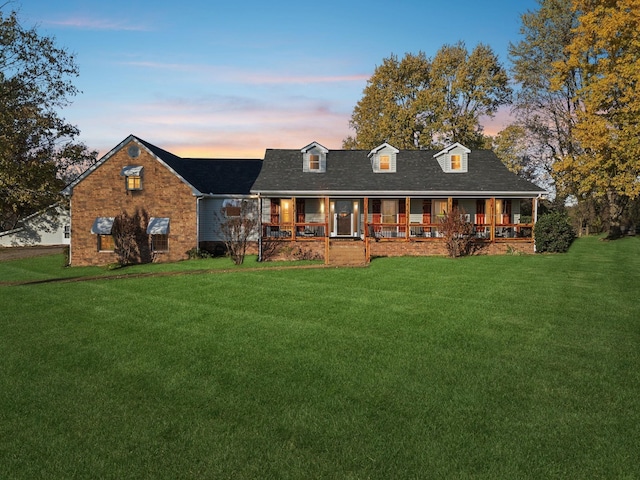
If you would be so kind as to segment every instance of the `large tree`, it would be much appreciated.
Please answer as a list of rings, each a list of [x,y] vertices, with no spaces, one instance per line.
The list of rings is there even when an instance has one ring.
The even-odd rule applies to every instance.
[[[456,141],[473,148],[485,144],[479,119],[484,116],[493,116],[499,107],[509,102],[511,94],[507,74],[490,47],[479,43],[470,54],[463,43],[443,46],[431,60],[423,54],[407,54],[401,61],[394,55],[383,60],[382,65],[376,68],[352,114],[350,125],[356,132],[355,137],[349,137],[342,143],[345,148],[372,148],[386,141],[399,148],[439,147]]]
[[[573,10],[581,13],[578,26],[567,49],[570,58],[563,62],[556,62],[556,81],[560,84],[572,71],[579,70],[582,75],[582,86],[575,94],[585,107],[577,112],[577,122],[574,130],[575,138],[580,142],[581,150],[564,156],[563,160],[556,165],[561,181],[576,186],[578,195],[594,195],[606,198],[609,209],[609,238],[619,237],[621,223],[627,202],[640,196],[640,70],[637,65],[640,60],[640,42],[637,35],[640,30],[640,0],[574,0]]]
[[[80,131],[59,116],[59,110],[70,103],[70,99],[78,93],[71,80],[79,74],[74,57],[63,48],[57,47],[53,38],[39,35],[35,28],[26,28],[21,25],[16,12],[4,13],[4,5],[0,6],[0,231],[13,228],[19,219],[59,200],[59,194],[70,168],[76,165],[94,161],[96,154],[75,140]]]
[[[384,59],[381,66],[376,67],[373,75],[368,81],[362,98],[355,107],[349,124],[356,132],[355,137],[348,137],[343,143],[344,148],[372,148],[387,141],[400,149],[415,148],[415,135],[424,132],[427,127],[421,122],[419,117],[421,112],[417,102],[418,93],[428,87],[429,80],[430,62],[422,51],[416,55],[408,53],[400,60],[394,55]]]
[[[576,68],[567,69],[564,76],[555,84],[551,83],[555,62],[567,62],[569,55],[565,50],[574,36],[573,30],[577,25],[578,14],[571,8],[571,0],[538,0],[539,9],[522,14],[520,33],[523,39],[516,44],[510,44],[509,55],[512,65],[512,77],[518,87],[513,106],[517,126],[526,140],[526,170],[535,176],[538,182],[550,188],[556,187],[556,175],[552,166],[567,156],[581,151],[573,133],[577,111],[582,110],[581,99],[575,95],[581,87],[582,79],[580,70]],[[575,193],[575,185],[563,184],[563,188],[557,189],[556,198],[559,204],[563,204],[566,196]],[[513,136],[515,129],[503,135],[502,141],[512,140],[521,141]]]

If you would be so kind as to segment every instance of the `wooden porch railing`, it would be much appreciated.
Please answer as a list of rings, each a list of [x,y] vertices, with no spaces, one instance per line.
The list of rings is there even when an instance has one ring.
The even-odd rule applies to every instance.
[[[295,223],[282,224],[278,223],[263,223],[262,228],[262,237],[283,240],[292,240],[295,238],[305,239],[320,238],[324,238],[326,235],[327,227],[325,223],[306,223]]]

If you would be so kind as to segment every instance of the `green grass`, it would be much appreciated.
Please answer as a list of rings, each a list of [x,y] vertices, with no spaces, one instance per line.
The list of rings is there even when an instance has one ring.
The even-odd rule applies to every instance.
[[[119,277],[176,273],[185,273],[204,272],[220,270],[234,270],[250,268],[262,268],[285,267],[305,265],[318,265],[322,262],[314,261],[287,261],[262,263],[257,261],[257,256],[248,255],[241,266],[236,266],[229,258],[221,257],[206,259],[187,260],[173,263],[164,263],[137,265],[122,267],[116,265],[104,266],[76,267],[65,267],[66,260],[63,254],[38,257],[26,258],[20,260],[0,262],[0,285],[11,283],[46,282],[65,279],[80,279],[90,277]]]
[[[0,286],[0,478],[168,478],[639,478],[640,466],[635,459],[640,445],[640,238],[608,242],[587,238],[578,240],[567,255],[477,257],[454,260],[442,258],[377,259],[366,269],[248,270],[225,273]],[[53,278],[74,269],[46,268],[35,258],[34,263],[0,263],[0,281],[11,271],[14,279]]]

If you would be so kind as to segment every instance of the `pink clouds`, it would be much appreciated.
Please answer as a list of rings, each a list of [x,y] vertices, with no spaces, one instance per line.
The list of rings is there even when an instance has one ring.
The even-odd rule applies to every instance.
[[[82,121],[82,140],[103,154],[131,133],[181,156],[192,157],[262,158],[266,148],[299,148],[313,141],[318,141],[329,148],[340,148],[342,139],[349,134],[348,127],[350,112],[342,112],[333,105],[324,102],[298,98],[283,102],[268,102],[245,98],[226,97],[193,100],[182,98],[164,99],[154,102],[93,105],[92,111],[101,111],[99,119],[90,113],[76,112],[86,117]]]
[[[101,114],[99,119],[92,115],[82,121],[83,141],[103,154],[131,133],[183,157],[222,158],[262,158],[266,148],[299,148],[316,140],[330,149],[341,148],[342,140],[351,133],[348,124],[351,112],[329,102],[299,98],[290,99],[285,102],[271,102],[242,97],[212,97],[198,99],[168,98],[152,102],[94,105]],[[512,121],[508,107],[503,107],[493,119],[483,118],[485,134],[495,135]]]

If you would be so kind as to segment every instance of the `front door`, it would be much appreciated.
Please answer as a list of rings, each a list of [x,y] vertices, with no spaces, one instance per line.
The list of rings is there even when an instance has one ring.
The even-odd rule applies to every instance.
[[[335,202],[336,222],[336,234],[339,236],[350,236],[353,234],[352,201],[346,200],[339,200]]]

